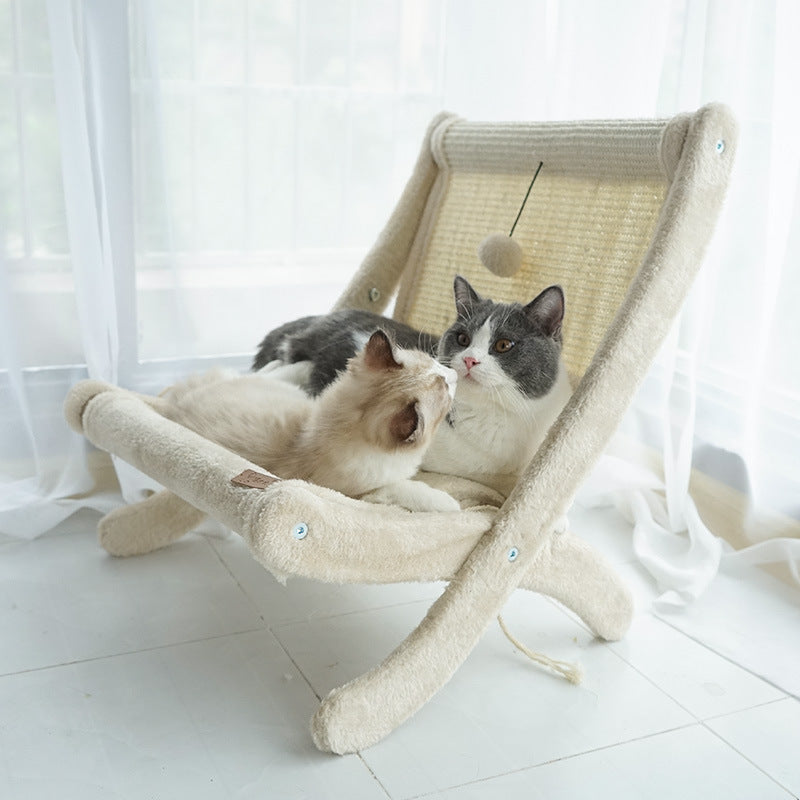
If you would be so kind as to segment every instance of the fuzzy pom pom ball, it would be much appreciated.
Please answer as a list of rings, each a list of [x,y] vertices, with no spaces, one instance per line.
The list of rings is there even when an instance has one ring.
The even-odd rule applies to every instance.
[[[478,255],[486,268],[500,277],[511,277],[518,271],[522,263],[522,252],[518,243],[505,233],[496,233],[488,236],[481,241],[478,248]]]

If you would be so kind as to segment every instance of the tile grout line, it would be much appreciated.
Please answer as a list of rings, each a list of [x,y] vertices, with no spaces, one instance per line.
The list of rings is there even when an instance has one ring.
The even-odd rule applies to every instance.
[[[360,751],[355,754],[370,774],[379,787],[384,793],[388,800],[392,800],[392,797],[388,790],[364,758]]]
[[[277,635],[276,632],[269,628],[266,629],[269,632],[295,668],[299,674],[303,679],[316,698],[318,702],[322,702],[322,697],[316,690],[309,679],[301,668],[298,663]]]
[[[145,647],[141,647],[134,650],[123,650],[85,658],[81,658],[8,672],[0,673],[0,679],[17,675],[29,674],[46,670],[115,658],[142,653],[153,652],[171,647],[197,643],[205,641],[211,641],[229,636],[237,636],[249,633],[266,631],[272,633],[259,609],[216,550],[207,536],[201,534],[198,538],[203,540],[253,608],[262,623],[259,627],[250,627],[204,636]]]
[[[267,633],[279,646],[318,701],[322,700],[303,671],[269,624],[252,598],[206,535],[202,538],[255,611],[262,624],[257,627],[238,630],[142,648],[52,664],[6,673],[0,673],[0,679],[78,665],[170,649],[175,647],[256,633]],[[359,751],[355,755],[387,798],[391,800],[391,795]],[[293,623],[283,623],[284,627],[301,621]],[[331,619],[342,615],[331,615]]]
[[[671,623],[668,619],[656,614],[650,614],[653,618],[663,623],[672,630],[688,639],[709,652],[725,661],[731,665],[740,669],[755,678],[765,683],[780,692],[786,697],[792,697],[786,691],[765,677],[757,674],[751,670],[735,661],[724,654],[714,649],[704,642],[692,636]]]
[[[749,757],[707,724],[705,722],[711,722],[741,713],[741,711],[714,717],[700,723],[703,727],[706,730],[748,763],[768,778],[776,785],[788,793],[789,797],[794,798],[798,797],[791,790]],[[745,712],[753,709],[785,702],[791,698],[787,697],[754,706],[748,709],[742,710]]]
[[[694,713],[642,671],[635,665],[626,659],[613,648],[610,643],[604,641],[603,646],[616,657],[636,672],[662,694],[673,702],[696,721],[692,724],[682,727],[690,727],[695,724],[698,725],[712,734],[735,753],[744,759],[782,789],[788,792],[791,797],[796,797],[792,792],[775,778],[741,752],[723,737],[712,729],[705,723],[748,711],[752,709],[783,702],[791,697],[785,694],[780,698],[762,703],[758,703],[754,705],[716,716],[703,718]],[[657,619],[665,623],[669,628],[686,637],[691,641],[707,650],[714,655],[720,657],[743,670],[752,676],[753,673],[712,650],[703,643],[696,640],[686,634],[659,617],[653,616]],[[571,620],[570,614],[564,609],[554,600],[548,597],[547,599],[567,616]],[[591,630],[586,627],[582,620],[578,617],[577,622],[586,630],[591,634]],[[646,736],[639,739],[651,738]],[[779,687],[772,687],[782,691]],[[753,676],[759,679],[760,676]],[[618,744],[625,744],[625,741]],[[639,741],[637,739],[629,741]],[[555,759],[557,761],[564,759]],[[668,730],[661,733],[669,732]],[[537,767],[543,765],[536,765]]]
[[[718,733],[703,722],[700,723],[707,731],[749,764],[772,781],[776,785],[788,793],[789,797],[797,798],[797,796],[788,786],[784,786],[774,775],[770,775],[765,769],[750,758],[729,742],[725,737]],[[789,698],[784,698],[781,700],[774,700],[773,703],[780,703]],[[762,705],[772,705],[772,703],[765,703]],[[755,709],[761,706],[754,706]],[[716,717],[717,720],[723,717]],[[744,709],[749,711],[751,709]]]
[[[614,656],[633,670],[664,696],[670,700],[683,711],[687,713],[697,723],[702,724],[703,720],[665,689],[657,684],[655,680],[646,674],[635,665],[628,661],[611,646],[607,646],[608,651]],[[604,645],[610,645],[604,641]]]
[[[306,623],[336,619],[369,612],[403,607],[416,604],[425,603],[429,606],[439,597],[403,601],[366,607],[330,614],[322,614],[315,616],[308,616],[304,618],[290,619],[269,623],[261,612],[253,598],[249,595],[227,563],[211,542],[208,542],[217,557],[225,567],[242,592],[253,605],[260,618],[264,621],[266,629],[272,632],[278,629]],[[353,583],[339,585],[365,586],[369,584]],[[265,572],[271,579],[276,580],[266,568]]]
[[[706,643],[694,637],[674,624],[667,618],[650,610],[644,610],[639,613],[647,614],[654,620],[662,623],[679,635],[684,637],[713,655],[770,686],[783,694],[784,698],[793,696],[767,678],[756,673],[713,648]],[[590,634],[595,635],[577,613],[565,607],[554,598],[543,595],[553,606],[557,608],[569,619],[576,623]],[[636,667],[610,647],[613,652],[627,664],[645,677]],[[632,561],[625,561],[622,565],[635,564],[641,564],[635,557]],[[760,706],[765,704],[759,703],[754,706],[750,706],[739,710]],[[704,719],[692,714],[700,722]],[[612,564],[615,569],[620,565]],[[691,714],[688,709],[683,709]],[[672,699],[671,695],[666,695]]]
[[[548,597],[547,599],[571,621],[577,624],[596,639],[600,639],[601,645],[616,658],[633,670],[658,691],[690,716],[697,723],[704,721],[685,706],[640,669],[617,652],[612,645],[613,642],[597,637],[578,615],[568,609],[566,609],[554,599]],[[571,614],[575,614],[575,619],[572,618]]]
[[[645,740],[695,727],[701,727],[702,723],[698,721],[683,725],[616,742],[529,765],[464,783],[437,789],[433,792],[429,792],[404,798],[404,800],[424,800],[424,798],[433,796],[437,793],[479,784],[507,776],[536,770],[549,765],[567,761]]]
[[[604,641],[602,645],[617,658],[632,669],[657,690],[690,716],[694,721],[686,725],[654,733],[587,751],[525,767],[463,784],[459,784],[445,788],[448,790],[480,783],[508,775],[535,769],[552,763],[567,760],[679,730],[697,726],[705,729],[785,791],[790,791],[748,758],[705,724],[706,720],[695,714],[648,676],[618,653]],[[319,702],[323,700],[299,665],[278,636],[278,630],[300,624],[307,624],[312,621],[329,620],[377,610],[395,608],[427,602],[427,600],[419,600],[350,611],[339,614],[324,615],[310,619],[281,622],[269,625],[258,607],[212,543],[206,540],[220,562],[235,582],[237,586],[254,607],[266,630],[271,634]],[[548,596],[544,598],[571,621],[592,635],[592,632],[579,617],[573,619],[562,606]],[[386,788],[364,758],[360,752],[355,754],[385,794],[391,797]],[[739,710],[743,711],[783,701],[788,698],[784,697],[778,699]],[[433,792],[414,796],[413,800],[430,797]],[[695,642],[714,654],[719,655],[701,642]],[[724,714],[707,720],[719,719],[730,715]],[[681,634],[686,635],[663,620],[671,628]]]
[[[757,709],[795,699],[791,696],[787,695],[786,696],[758,703],[736,710],[705,717],[699,721],[704,724],[720,720],[743,713]]]
[[[792,792],[775,778],[754,762],[706,724],[708,722],[745,712],[754,709],[783,702],[792,697],[784,693],[783,697],[757,704],[716,716],[703,718],[694,713],[642,671],[635,665],[626,659],[612,647],[610,642],[603,641],[603,646],[616,657],[632,669],[655,688],[693,718],[695,722],[683,727],[691,727],[695,724],[703,728],[720,740],[725,746],[744,759],[792,797],[796,797]],[[751,675],[754,674],[750,671],[726,658],[703,643],[694,639],[690,636],[654,614],[653,618],[663,622],[671,629],[687,638],[716,656],[720,657]],[[552,598],[546,597],[546,599],[562,612],[570,620],[577,623],[592,635],[592,632],[576,614],[577,619],[573,620],[568,611]],[[779,691],[784,691],[769,682],[764,681]],[[653,735],[661,735],[657,733],[648,736],[640,737],[640,739],[646,739]],[[537,768],[540,764],[526,769]],[[502,774],[512,774],[521,770],[516,770],[511,773]],[[760,676],[753,675],[760,680]],[[629,742],[622,742],[618,744],[625,744]],[[419,795],[420,799],[426,795]],[[638,738],[630,741],[638,741]],[[545,764],[555,762],[544,762]],[[463,786],[471,785],[468,783]],[[584,755],[584,753],[575,755]],[[556,761],[565,759],[556,759]],[[502,777],[498,775],[493,777]],[[662,731],[666,733],[670,731]]]
[[[253,606],[259,617],[264,623],[264,630],[269,632],[304,681],[319,703],[322,699],[301,667],[279,637],[277,631],[282,628],[310,622],[312,620],[304,620],[288,621],[271,625],[267,621],[255,601],[249,594],[212,542],[206,539],[207,543],[223,566],[233,579],[240,590]],[[362,752],[354,754],[368,772],[387,799],[391,800],[391,795],[378,776],[363,757]],[[360,609],[342,614],[317,617],[313,620],[335,619],[339,617],[362,612],[402,606],[424,601],[411,601],[407,603],[400,603],[368,609]]]
[[[318,703],[322,702],[322,698],[315,688],[298,663],[280,639],[275,631],[270,628],[267,628],[273,637],[317,699]],[[391,795],[380,779],[367,762],[360,751],[354,754],[369,773],[373,779],[389,800],[391,800]]]
[[[782,697],[767,701],[755,703],[736,710],[713,716],[707,717],[700,716],[692,711],[640,669],[616,650],[613,646],[614,642],[603,641],[602,644],[616,657],[631,668],[668,698],[701,724],[708,720],[712,720],[785,700],[791,696],[778,687],[708,647],[704,643],[694,639],[660,618],[652,615],[655,620],[663,622],[672,630],[688,639],[713,655],[740,669],[758,680],[762,680],[773,688],[782,693]],[[591,634],[591,629],[585,629]]]
[[[319,703],[321,698],[297,662],[281,641],[273,627],[267,621],[256,602],[242,585],[239,580],[225,560],[211,541],[205,537],[208,545],[220,563],[234,581],[239,589],[247,600],[253,607],[256,613],[263,623],[261,629],[270,635],[284,653],[315,697]]]
[[[254,599],[249,594],[215,546],[208,536],[202,535],[203,539],[223,568],[233,580],[239,590],[254,610],[256,614],[263,624],[262,628],[269,631],[269,626],[265,618]]]
[[[211,541],[206,540],[208,544],[220,562],[233,579],[240,590],[255,609],[257,614],[264,624],[263,630],[269,633],[284,653],[308,687],[319,703],[322,698],[298,663],[279,637],[276,629],[304,622],[302,619],[294,622],[277,623],[273,625],[269,624],[254,600],[243,586]],[[384,785],[359,752],[355,754],[364,767],[389,800],[391,800],[391,796]],[[333,615],[329,617],[323,619],[333,618],[344,615]]]
[[[19,670],[0,674],[0,679],[50,670],[111,659],[136,655],[142,653],[149,653],[167,649],[230,637],[241,636],[253,633],[266,632],[262,627],[243,629],[178,641],[136,649],[83,658]]]
[[[334,614],[311,616],[304,619],[290,620],[275,623],[274,628],[280,629],[302,624],[308,624],[313,622],[333,620],[352,616],[358,614],[370,613],[376,611],[382,611],[425,603],[429,607],[436,599],[430,600],[425,599],[421,600],[412,600],[385,605],[371,606],[367,608],[361,608]]]

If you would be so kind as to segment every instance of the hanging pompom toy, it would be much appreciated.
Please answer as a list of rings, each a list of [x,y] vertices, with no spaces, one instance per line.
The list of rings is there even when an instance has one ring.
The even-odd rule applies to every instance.
[[[478,254],[481,261],[488,270],[501,277],[511,277],[518,271],[522,263],[522,251],[519,245],[512,237],[535,181],[544,163],[540,162],[532,179],[515,220],[508,235],[501,233],[490,234],[481,241],[478,248]]]
[[[518,243],[508,235],[497,232],[486,237],[479,243],[478,254],[481,261],[488,270],[501,277],[512,277],[519,269],[522,262],[522,251]]]

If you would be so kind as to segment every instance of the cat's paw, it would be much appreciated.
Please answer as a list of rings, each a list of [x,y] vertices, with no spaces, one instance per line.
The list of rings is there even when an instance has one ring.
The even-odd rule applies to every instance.
[[[419,481],[406,480],[385,486],[364,495],[361,499],[371,502],[397,505],[411,511],[433,511],[444,512],[461,510],[460,504],[449,494],[441,490],[429,486]]]
[[[415,508],[410,508],[410,510],[419,511],[436,511],[441,512],[456,511],[460,511],[461,507],[458,501],[446,492],[430,487],[426,487],[428,491],[420,495]]]
[[[313,368],[313,362],[309,360],[304,360],[292,363],[288,363],[278,360],[274,360],[265,365],[262,369],[258,371],[259,375],[272,380],[278,380],[304,388],[308,385]]]

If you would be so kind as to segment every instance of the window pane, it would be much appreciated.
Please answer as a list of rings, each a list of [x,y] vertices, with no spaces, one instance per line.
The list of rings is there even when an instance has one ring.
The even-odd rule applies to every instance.
[[[165,91],[159,107],[151,85],[147,84],[144,88],[133,92],[133,115],[134,175],[137,251],[141,253],[167,251],[173,249],[184,251],[194,248],[193,112],[191,98],[183,91]]]
[[[349,26],[350,22],[349,2],[345,0],[308,0],[306,7],[304,37],[304,59],[303,82],[312,85],[346,85],[348,76],[348,59],[350,36]]]
[[[415,84],[407,95],[399,95],[407,57],[415,63],[411,71],[434,69],[429,85],[439,86],[440,2],[419,4],[410,16],[405,0],[224,0],[148,3],[134,0],[134,165],[136,198],[139,358],[186,357],[189,346],[195,355],[250,351],[266,330],[263,320],[288,318],[327,308],[385,222],[411,169],[426,125],[441,101]],[[142,11],[149,8],[156,22],[158,47],[153,50],[153,31]],[[434,31],[413,30],[413,24],[433,19]]]
[[[17,113],[15,92],[10,81],[6,79],[0,79],[0,237],[0,247],[6,258],[16,259],[24,256],[24,226],[22,206],[22,179],[20,167],[20,154],[17,127]]]
[[[299,128],[297,132],[298,151],[297,198],[298,217],[297,222],[298,246],[303,247],[324,247],[340,244],[343,227],[342,205],[344,186],[346,142],[345,99],[325,93],[304,94],[299,100]]]
[[[442,4],[441,0],[404,0],[402,14],[402,26],[399,45],[401,54],[402,76],[400,89],[407,92],[419,92],[430,93],[438,91],[440,83],[440,72]]]
[[[356,246],[368,244],[376,238],[398,197],[391,196],[394,146],[394,105],[392,96],[367,96],[353,98],[351,123],[352,135],[349,160],[350,170],[347,176],[346,239],[348,244]]]
[[[158,76],[165,79],[191,80],[194,72],[194,38],[195,34],[194,11],[194,3],[189,0],[159,0],[152,3],[152,17],[143,19],[141,15],[137,15],[142,29],[142,38],[134,41],[132,52],[140,54],[139,64],[146,55],[148,46],[155,49]],[[151,41],[147,40],[148,30],[147,25],[152,21],[154,28]],[[146,5],[136,2],[133,7],[142,12]]]
[[[43,256],[67,253],[69,249],[66,228],[64,200],[54,92],[51,83],[35,80],[22,89],[23,119],[23,133],[25,144],[25,172],[29,211],[33,256]]]
[[[17,0],[15,6],[20,19],[20,67],[23,72],[48,75],[52,73],[52,58],[51,58],[46,0]]]
[[[292,246],[293,238],[295,155],[294,101],[288,95],[262,91],[254,91],[249,94],[249,115],[247,128],[249,157],[247,172],[248,186],[248,246],[256,250],[287,249]]]
[[[231,2],[227,0],[199,0],[197,10],[197,78],[202,81],[221,83],[242,83],[244,76],[244,58],[245,50],[244,31],[244,5],[240,2]]]
[[[276,86],[293,84],[295,80],[295,72],[297,45],[296,4],[290,0],[251,0],[249,7],[249,71],[248,80],[253,83]]]
[[[13,19],[11,11],[11,3],[7,0],[0,0],[0,75],[10,73],[13,69],[13,59],[14,55],[13,44]]]
[[[21,367],[52,366],[83,363],[85,359],[72,276],[66,270],[68,262],[65,258],[60,272],[28,270],[24,273],[18,273],[12,277],[9,307],[11,315],[11,328],[15,334],[15,357]]]
[[[392,91],[395,87],[397,81],[396,68],[399,51],[397,44],[397,33],[400,26],[400,8],[397,2],[386,2],[376,3],[372,0],[360,0],[355,3],[354,24],[354,57],[352,83],[355,87],[373,90]]]
[[[197,245],[200,249],[218,250],[241,249],[243,245],[244,196],[243,107],[243,92],[236,90],[208,89],[198,94],[195,130],[197,145],[196,171]]]

